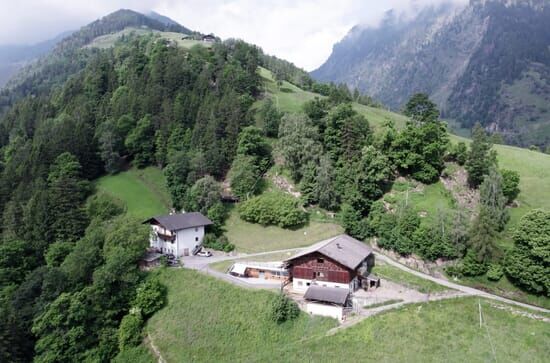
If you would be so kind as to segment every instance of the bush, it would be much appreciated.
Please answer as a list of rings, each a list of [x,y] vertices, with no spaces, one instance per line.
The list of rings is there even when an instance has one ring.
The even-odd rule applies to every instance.
[[[292,300],[282,293],[280,293],[274,297],[271,303],[270,319],[278,324],[288,321],[292,320],[298,317],[300,312],[298,305]]]
[[[216,235],[208,233],[204,237],[203,242],[203,246],[209,248],[220,251],[229,252],[233,251],[235,248],[235,246],[229,242],[226,236],[221,236],[217,237]]]
[[[57,267],[61,265],[66,257],[72,251],[74,246],[73,243],[63,241],[59,241],[51,244],[48,248],[45,254],[45,258],[46,262],[49,267]]]
[[[166,289],[157,278],[153,277],[143,282],[136,290],[136,296],[133,301],[132,306],[140,311],[145,316],[149,316],[160,309],[165,304],[166,298]]]
[[[468,150],[467,145],[463,142],[459,142],[458,144],[454,145],[451,149],[449,153],[449,156],[451,160],[457,162],[460,166],[464,165],[467,159],[468,155]]]
[[[354,207],[347,203],[342,205],[341,217],[342,221],[342,225],[344,228],[346,233],[357,239],[363,240],[368,237],[369,233],[368,226],[366,220],[361,216],[360,212],[354,209]]]
[[[478,261],[475,252],[469,250],[464,258],[460,267],[461,274],[465,276],[478,276],[482,275],[486,273],[488,268],[487,264]]]
[[[487,272],[487,278],[492,281],[498,281],[502,278],[504,273],[503,270],[502,266],[498,264],[491,264]]]
[[[119,199],[113,197],[105,193],[102,193],[95,195],[89,199],[86,210],[87,214],[90,219],[97,218],[103,221],[105,221],[122,214],[126,211],[126,207],[123,201]]]
[[[504,169],[500,171],[502,178],[502,191],[504,195],[507,199],[507,203],[511,203],[516,199],[520,192],[519,186],[520,180],[520,176],[518,172]]]
[[[133,314],[131,313],[123,317],[119,327],[118,334],[119,349],[122,351],[128,348],[134,347],[139,345],[142,339],[142,335],[141,332],[143,324],[143,320],[140,313]]]
[[[506,274],[514,284],[532,293],[550,296],[550,212],[542,210],[533,210],[521,218],[519,225],[513,235],[514,242],[514,246],[507,254],[504,265]]]
[[[304,224],[307,220],[307,214],[300,208],[298,199],[286,194],[274,192],[270,192],[251,199],[243,203],[239,207],[239,213],[241,218],[246,221],[253,223],[258,223],[264,225],[276,225],[283,228],[287,228]]]

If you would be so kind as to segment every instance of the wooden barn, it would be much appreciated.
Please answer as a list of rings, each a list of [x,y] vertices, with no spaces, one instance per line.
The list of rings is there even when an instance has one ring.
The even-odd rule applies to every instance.
[[[370,246],[347,235],[341,235],[334,238],[320,242],[302,251],[286,261],[292,281],[292,288],[296,291],[304,292],[312,285],[326,287],[347,289],[352,292],[361,287],[366,288],[371,284],[368,277],[371,269],[374,264],[374,256]]]

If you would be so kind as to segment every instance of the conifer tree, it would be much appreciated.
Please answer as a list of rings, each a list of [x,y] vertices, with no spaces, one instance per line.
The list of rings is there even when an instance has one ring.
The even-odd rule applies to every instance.
[[[468,173],[468,182],[471,187],[477,188],[483,181],[485,175],[487,175],[491,166],[496,164],[496,153],[491,150],[492,146],[490,139],[481,125],[477,122],[472,132],[472,139],[471,148],[466,161],[465,167]]]

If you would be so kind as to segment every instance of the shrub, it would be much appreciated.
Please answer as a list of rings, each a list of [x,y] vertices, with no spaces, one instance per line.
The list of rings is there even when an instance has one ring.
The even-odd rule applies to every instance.
[[[280,293],[273,298],[271,304],[270,319],[278,324],[288,321],[292,320],[298,317],[300,311],[298,305],[292,300],[282,293]]]
[[[451,158],[455,161],[460,165],[464,165],[467,159],[468,155],[468,149],[465,143],[463,142],[459,142],[459,143],[453,146],[450,153]]]
[[[507,199],[507,203],[513,202],[517,197],[520,192],[519,186],[520,180],[520,176],[518,172],[504,169],[500,171],[502,178],[502,191],[504,195]]]
[[[514,246],[507,254],[504,265],[506,274],[513,283],[522,288],[536,294],[544,294],[550,297],[550,212],[542,210],[533,210],[521,218],[519,225],[513,235],[514,242]]]
[[[469,276],[478,276],[482,275],[486,273],[488,268],[487,264],[486,264],[477,260],[475,252],[471,250],[469,250],[463,260],[461,265],[459,265],[460,270],[462,275]]]
[[[103,221],[108,220],[116,216],[124,213],[126,209],[124,202],[105,193],[102,193],[95,195],[89,199],[86,209],[89,219],[98,218]]]
[[[487,278],[492,281],[498,281],[502,278],[504,273],[503,270],[502,266],[498,264],[491,264],[487,272]]]
[[[157,278],[153,277],[143,282],[136,290],[136,296],[133,301],[132,306],[138,309],[145,316],[149,316],[160,309],[164,304],[166,300],[166,289]]]
[[[243,203],[239,206],[240,217],[244,220],[253,223],[258,223],[264,225],[276,225],[280,227],[285,228],[296,226],[303,224],[307,221],[307,214],[300,208],[298,199],[286,194],[274,192],[269,192],[249,200]]]
[[[365,219],[361,215],[359,211],[355,210],[353,206],[346,203],[342,205],[341,217],[342,221],[342,225],[347,233],[352,236],[358,239],[362,240],[368,237],[369,233],[367,223]]]
[[[72,251],[74,246],[73,243],[63,241],[59,241],[53,243],[49,246],[47,251],[45,254],[45,258],[46,262],[49,267],[57,267],[61,265],[66,257]]]
[[[131,313],[124,316],[120,324],[118,332],[118,336],[119,348],[121,351],[127,348],[135,347],[139,345],[142,339],[141,331],[143,324],[143,320],[140,313],[133,314]]]
[[[226,236],[221,236],[217,237],[216,235],[208,233],[204,237],[203,242],[203,246],[209,248],[220,251],[229,252],[233,251],[235,248],[235,246],[229,242]]]

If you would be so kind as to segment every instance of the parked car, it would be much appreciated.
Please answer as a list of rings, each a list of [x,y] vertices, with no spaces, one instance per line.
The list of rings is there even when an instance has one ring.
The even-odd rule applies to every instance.
[[[166,256],[167,260],[172,261],[176,260],[175,259],[175,256],[172,254],[166,254]]]
[[[196,256],[203,257],[211,257],[212,255],[212,253],[210,251],[203,250],[199,251],[196,255]]]

